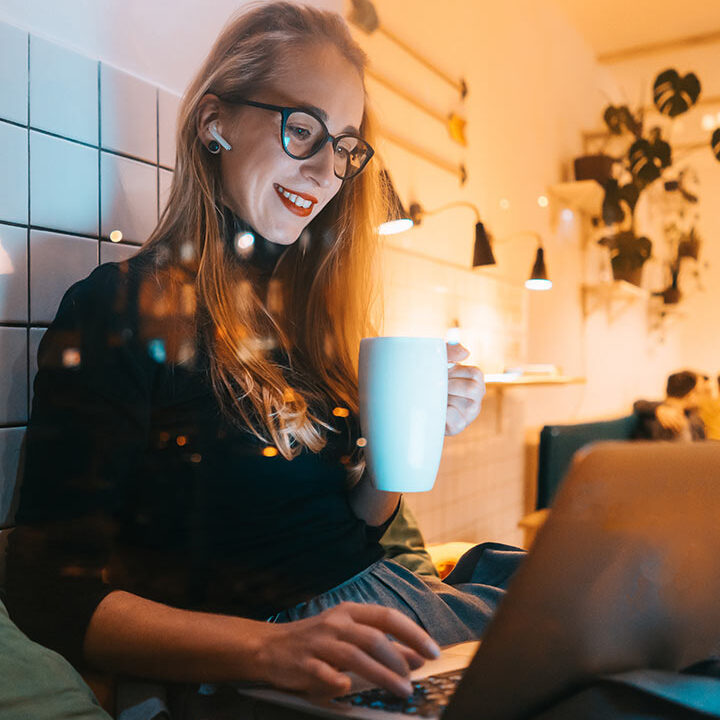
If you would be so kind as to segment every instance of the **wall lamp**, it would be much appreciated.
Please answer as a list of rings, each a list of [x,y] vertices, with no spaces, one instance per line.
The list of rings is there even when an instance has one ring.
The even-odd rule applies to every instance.
[[[411,203],[409,210],[405,209],[388,178],[388,183],[386,187],[387,195],[390,206],[388,220],[380,225],[378,232],[383,235],[395,234],[406,231],[415,226],[420,225],[424,216],[431,215],[456,207],[467,207],[473,210],[476,216],[474,250],[472,267],[476,267],[496,264],[492,249],[489,235],[480,219],[479,209],[473,204],[466,201],[458,201],[449,203],[431,211],[426,210],[417,202]]]
[[[381,224],[378,229],[379,234],[386,235],[401,233],[421,224],[423,218],[427,215],[433,215],[457,207],[468,207],[474,211],[476,218],[472,268],[497,264],[492,249],[490,235],[481,221],[479,210],[473,203],[466,201],[455,201],[431,210],[425,210],[418,202],[412,202],[407,210],[396,192],[387,170],[381,169],[381,179],[387,203],[387,221]],[[548,277],[542,240],[539,234],[533,231],[523,231],[522,235],[527,233],[537,239],[538,245],[530,276],[525,282],[525,287],[530,290],[547,290],[552,288],[552,282]]]
[[[530,236],[537,240],[538,245],[533,266],[529,277],[525,282],[525,287],[530,290],[548,290],[552,288],[553,284],[549,278],[545,261],[544,250],[542,239],[538,233],[533,231],[522,231],[514,234],[517,235],[525,235]],[[503,242],[512,239],[513,235],[509,237],[499,242]]]

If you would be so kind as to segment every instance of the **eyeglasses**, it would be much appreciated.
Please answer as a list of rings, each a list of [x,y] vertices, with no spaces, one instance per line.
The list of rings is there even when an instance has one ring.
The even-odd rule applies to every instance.
[[[286,153],[291,157],[298,160],[307,159],[318,153],[328,142],[332,143],[334,154],[334,175],[340,179],[345,180],[352,178],[362,171],[374,154],[373,148],[362,138],[351,133],[342,133],[336,136],[331,135],[322,119],[310,110],[272,105],[228,96],[219,96],[222,101],[232,104],[245,105],[281,113],[282,119],[280,134],[281,143]]]

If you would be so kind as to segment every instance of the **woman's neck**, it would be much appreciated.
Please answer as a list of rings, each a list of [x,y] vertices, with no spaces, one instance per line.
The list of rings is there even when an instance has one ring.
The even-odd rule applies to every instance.
[[[287,248],[283,245],[267,240],[248,223],[226,206],[224,210],[225,232],[225,238],[228,248],[237,259],[250,270],[253,278],[264,279],[265,285],[273,273],[281,256]]]

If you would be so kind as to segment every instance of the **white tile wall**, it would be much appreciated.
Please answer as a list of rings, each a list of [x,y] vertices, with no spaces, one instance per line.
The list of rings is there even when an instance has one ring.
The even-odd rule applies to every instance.
[[[157,167],[106,152],[101,152],[101,185],[102,189],[101,208],[101,235],[108,238],[113,230],[120,230],[125,241],[141,244],[147,239],[157,223]]]
[[[27,266],[27,228],[0,224],[0,322],[17,323],[28,323],[28,297],[27,287],[28,283]]]
[[[31,131],[30,136],[30,165],[31,225],[86,235],[98,235],[98,150],[70,141]]]
[[[158,89],[158,122],[159,164],[165,167],[173,169],[175,164],[176,123],[180,100],[180,97],[165,90]]]
[[[23,128],[0,121],[0,221],[28,224],[28,130]]]
[[[172,181],[173,173],[160,167],[159,172],[159,213],[161,214],[164,209],[169,197]]]
[[[28,413],[27,400],[27,371],[28,367],[27,346],[27,328],[0,327],[0,367],[2,371],[0,375],[0,425],[20,424],[26,422]]]
[[[98,241],[90,239],[34,230],[30,234],[30,300],[31,322],[35,324],[49,324],[54,318],[61,299],[67,289],[75,282],[86,277],[98,263]]]
[[[27,124],[28,114],[28,34],[14,27],[4,24],[0,24],[0,89],[0,117],[9,120],[23,124]]]
[[[98,62],[90,59],[44,39],[32,36],[30,42],[30,126],[93,145],[98,145]]]
[[[122,262],[138,252],[138,247],[130,244],[109,242],[103,240],[100,244],[100,263],[115,262]]]
[[[157,162],[157,89],[136,77],[101,62],[101,135],[103,148],[124,153],[153,163]]]
[[[46,332],[46,328],[29,328],[29,372],[30,410],[34,393],[34,380],[38,370],[37,354],[41,339]]]
[[[10,511],[14,493],[15,482],[18,470],[18,463],[25,431],[23,427],[0,429],[0,527],[8,523],[8,515]]]

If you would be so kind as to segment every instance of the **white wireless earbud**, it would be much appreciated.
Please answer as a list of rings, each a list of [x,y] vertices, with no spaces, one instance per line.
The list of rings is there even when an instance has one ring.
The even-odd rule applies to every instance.
[[[209,127],[209,132],[221,147],[228,151],[232,149],[231,145],[226,141],[218,131],[216,126],[216,122],[212,122]]]

